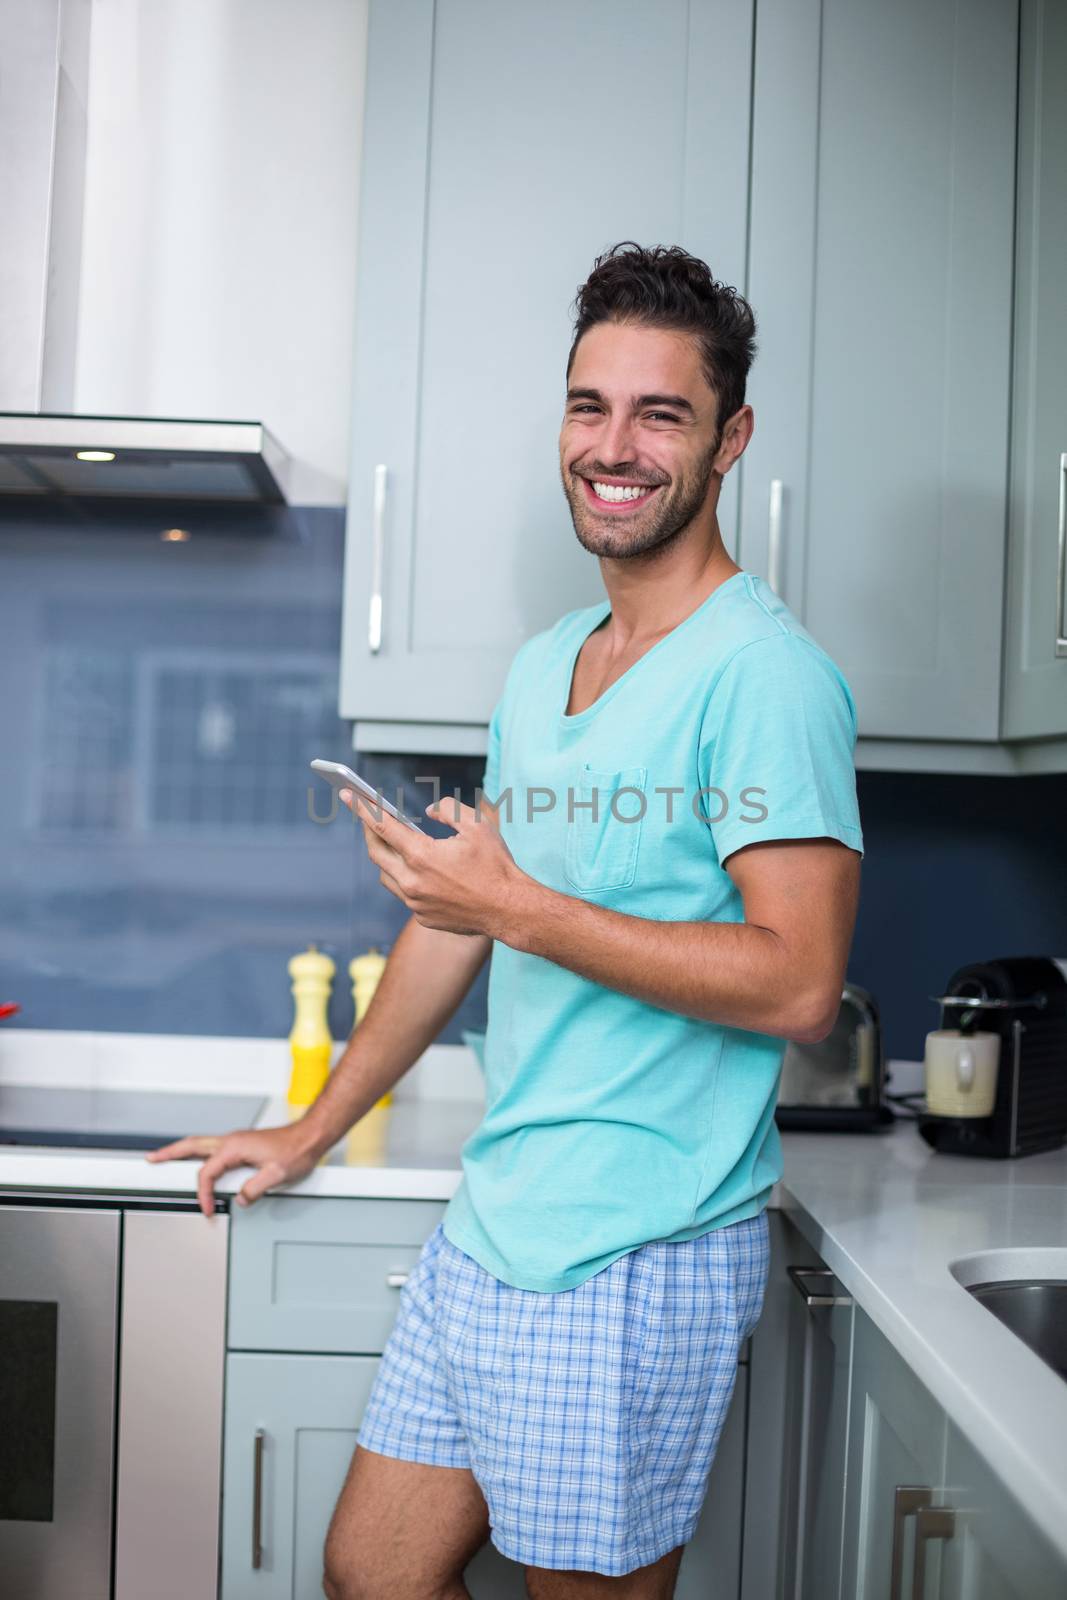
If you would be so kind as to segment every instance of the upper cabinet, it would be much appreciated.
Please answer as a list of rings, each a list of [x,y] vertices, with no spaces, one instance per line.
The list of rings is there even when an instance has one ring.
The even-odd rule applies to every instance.
[[[619,239],[684,244],[748,294],[759,324],[750,388],[756,432],[720,503],[724,541],[741,566],[765,575],[846,673],[858,703],[861,765],[1002,772],[1067,768],[1067,656],[1061,490],[1067,437],[1067,221],[1060,178],[1067,160],[1067,107],[1057,88],[1067,64],[1067,19],[1044,0],[795,0],[729,6],[721,0],[490,7],[473,0],[371,0],[341,701],[364,749],[477,750],[511,656],[528,635],[602,594],[596,562],[578,547],[559,484],[556,452],[573,297],[598,252]]]
[[[757,428],[744,459],[742,564],[763,572],[843,669],[856,697],[862,736],[944,740],[997,738],[1010,395],[1016,94],[1016,7],[1001,0],[894,0],[760,0],[756,26],[749,289],[763,335],[750,387]]]
[[[597,562],[577,544],[560,484],[557,447],[575,295],[600,251],[621,240],[680,243],[710,262],[718,278],[744,285],[752,6],[719,0],[671,0],[620,9],[615,0],[543,0],[535,6],[491,5],[472,0],[371,0],[360,227],[352,462],[348,510],[340,713],[357,721],[357,741],[365,748],[447,749],[466,731],[477,745],[517,646],[565,612],[602,597]],[[736,487],[727,482],[723,526],[736,536]]]
[[[1020,39],[1019,169],[1014,392],[1011,467],[1011,533],[1007,574],[1008,593],[1002,734],[1011,740],[1062,734],[1067,726],[1067,392],[1067,204],[1063,185],[1067,166],[1067,98],[1062,91],[1067,64],[1067,11],[1053,0],[1023,0]]]

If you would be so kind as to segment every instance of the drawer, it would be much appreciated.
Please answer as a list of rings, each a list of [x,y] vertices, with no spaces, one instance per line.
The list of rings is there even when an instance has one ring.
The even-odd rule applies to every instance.
[[[228,1323],[227,1343],[230,1349],[355,1354],[381,1353],[396,1316],[401,1285],[446,1208],[445,1202],[420,1200],[343,1199],[267,1196],[247,1209],[235,1206],[231,1211]]]

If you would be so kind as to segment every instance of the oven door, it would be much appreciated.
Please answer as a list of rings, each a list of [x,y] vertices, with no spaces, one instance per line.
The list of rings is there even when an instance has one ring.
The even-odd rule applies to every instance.
[[[43,1600],[108,1600],[111,1584],[111,1523],[119,1267],[120,1214],[113,1211],[0,1203],[0,1569],[5,1593]]]

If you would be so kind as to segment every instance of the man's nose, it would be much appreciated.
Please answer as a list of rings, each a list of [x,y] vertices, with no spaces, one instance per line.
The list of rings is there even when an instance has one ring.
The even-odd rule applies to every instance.
[[[628,415],[607,418],[598,443],[598,457],[605,471],[635,460],[636,446],[632,420]]]

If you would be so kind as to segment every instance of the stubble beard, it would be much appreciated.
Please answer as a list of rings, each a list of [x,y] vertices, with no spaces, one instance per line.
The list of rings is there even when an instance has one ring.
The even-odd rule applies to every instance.
[[[632,527],[607,514],[601,519],[591,511],[585,499],[581,481],[566,468],[561,468],[561,477],[576,536],[584,549],[599,557],[625,559],[663,552],[670,548],[691,524],[705,503],[719,445],[717,440],[689,477],[681,477],[671,487],[660,489],[646,509],[634,516]],[[606,476],[625,476],[624,470],[616,469]],[[617,528],[611,525],[616,519],[621,525]]]

